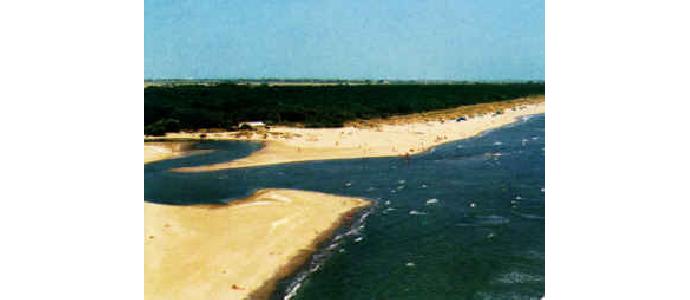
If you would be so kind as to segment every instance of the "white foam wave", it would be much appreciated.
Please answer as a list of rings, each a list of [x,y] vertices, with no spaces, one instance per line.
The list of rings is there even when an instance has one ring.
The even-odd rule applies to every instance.
[[[526,121],[527,121],[533,118],[535,116],[533,115],[524,115],[526,116],[522,116],[521,119],[523,122]]]
[[[372,207],[364,211],[350,226],[348,230],[336,235],[326,247],[316,252],[312,257],[306,268],[299,272],[293,278],[285,290],[285,293],[283,297],[284,300],[289,300],[296,296],[304,281],[313,273],[318,271],[326,260],[337,251],[339,253],[345,252],[341,247],[342,243],[349,237],[356,237],[354,241],[358,242],[363,239],[362,234],[365,227],[365,222],[367,218],[373,211],[373,205]]]
[[[502,275],[495,279],[496,282],[507,284],[517,284],[533,282],[544,282],[544,277],[539,275],[535,275],[527,274],[522,272],[514,271],[510,272]]]
[[[426,201],[427,206],[428,205],[433,205],[438,203],[438,199],[436,198],[432,198]]]

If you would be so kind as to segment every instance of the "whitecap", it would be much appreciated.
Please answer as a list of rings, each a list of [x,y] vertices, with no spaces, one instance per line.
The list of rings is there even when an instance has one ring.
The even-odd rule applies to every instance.
[[[526,116],[522,116],[522,121],[526,121],[530,120],[533,116],[532,115],[528,115]],[[525,110],[522,108],[520,108],[520,110]]]
[[[545,277],[538,275],[534,275],[528,274],[521,272],[516,271],[512,271],[502,275],[495,279],[496,282],[507,284],[516,284],[532,282],[543,282]]]
[[[414,267],[415,265],[415,263],[411,262],[407,262],[405,265],[408,267]]]
[[[296,296],[297,292],[301,286],[301,281],[298,281],[297,283],[288,288],[288,292],[283,299],[285,300],[289,300]]]
[[[406,181],[407,180],[401,179],[396,182],[400,185],[402,185],[406,183]]]
[[[290,283],[285,290],[285,295],[283,299],[288,300],[296,296],[303,283],[310,274],[320,269],[320,267],[328,258],[333,253],[334,253],[342,241],[343,237],[358,236],[355,240],[355,242],[362,240],[361,234],[364,227],[366,218],[372,213],[373,209],[368,209],[351,225],[349,230],[343,233],[338,234],[333,240],[333,245],[318,251],[312,257],[308,265],[310,267],[300,272],[292,278]],[[346,251],[342,248],[336,251],[341,253]]]
[[[428,205],[438,204],[436,203],[438,203],[438,199],[436,198],[432,198],[426,201],[427,206]]]
[[[425,212],[421,212],[414,210],[412,210],[408,212],[410,213],[408,214],[413,215],[419,215],[428,214]]]
[[[503,143],[500,141],[495,141],[493,144],[493,145],[498,146],[502,145]]]

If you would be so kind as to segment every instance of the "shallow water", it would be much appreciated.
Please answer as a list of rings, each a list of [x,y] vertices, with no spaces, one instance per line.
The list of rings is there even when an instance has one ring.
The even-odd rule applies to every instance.
[[[292,277],[282,281],[273,298],[278,299],[288,295],[294,299],[472,299],[539,298],[544,292],[544,115],[538,115],[487,133],[479,137],[445,144],[407,160],[399,158],[379,158],[308,162],[201,173],[173,173],[166,170],[172,167],[207,164],[244,156],[260,148],[260,143],[205,141],[196,147],[213,150],[181,158],[145,164],[145,199],[152,202],[173,204],[222,203],[249,195],[256,189],[273,187],[298,189],[370,198],[377,201],[374,206],[362,214],[367,219],[342,230],[338,238],[325,245],[312,262]]]

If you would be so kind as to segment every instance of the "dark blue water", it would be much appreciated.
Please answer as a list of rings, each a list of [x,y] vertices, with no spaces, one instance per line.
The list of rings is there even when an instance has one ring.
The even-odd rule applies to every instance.
[[[282,281],[273,298],[281,298],[288,294],[295,299],[526,299],[542,297],[544,293],[544,114],[486,133],[479,137],[445,144],[409,160],[398,158],[383,158],[309,162],[202,173],[174,173],[166,171],[173,167],[205,164],[223,161],[247,155],[261,146],[257,143],[205,141],[196,146],[215,151],[145,165],[145,199],[152,202],[176,204],[220,203],[248,195],[261,188],[291,188],[369,198],[376,201],[375,205],[363,214],[366,220],[342,231],[336,240],[332,241],[307,265],[293,277]]]

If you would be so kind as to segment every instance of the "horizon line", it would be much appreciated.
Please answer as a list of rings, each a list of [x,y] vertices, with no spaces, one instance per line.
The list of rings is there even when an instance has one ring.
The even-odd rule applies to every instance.
[[[272,78],[269,77],[265,78],[202,78],[198,79],[192,78],[144,78],[144,81],[380,81],[399,82],[403,81],[424,82],[545,82],[545,79],[480,79],[476,80],[458,79],[376,79],[372,78],[352,79],[319,78]]]

